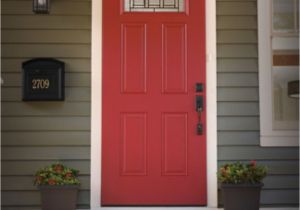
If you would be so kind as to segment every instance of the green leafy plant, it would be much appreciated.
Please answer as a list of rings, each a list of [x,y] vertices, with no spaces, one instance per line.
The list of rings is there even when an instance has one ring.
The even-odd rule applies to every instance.
[[[249,163],[244,163],[238,162],[226,164],[221,166],[218,172],[218,178],[221,183],[234,184],[252,184],[261,183],[262,179],[267,175],[267,169],[265,166],[261,166],[256,164],[256,161],[252,161]]]
[[[55,163],[51,165],[41,169],[36,172],[34,182],[35,185],[78,185],[81,183],[80,182],[77,177],[79,172],[78,170],[71,168],[67,167],[64,165],[60,163]]]

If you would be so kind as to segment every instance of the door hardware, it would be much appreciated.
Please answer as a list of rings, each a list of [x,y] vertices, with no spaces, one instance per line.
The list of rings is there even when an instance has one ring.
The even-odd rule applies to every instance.
[[[203,128],[202,123],[198,123],[197,126],[197,135],[202,135],[203,133]]]
[[[196,83],[196,88],[195,86],[196,92],[203,92],[203,83]]]
[[[198,116],[197,131],[197,135],[202,135],[203,133],[203,125],[201,121],[202,121],[201,116],[203,109],[203,96],[196,96],[196,109]]]
[[[196,96],[196,110],[197,112],[202,111],[203,111],[203,96]]]

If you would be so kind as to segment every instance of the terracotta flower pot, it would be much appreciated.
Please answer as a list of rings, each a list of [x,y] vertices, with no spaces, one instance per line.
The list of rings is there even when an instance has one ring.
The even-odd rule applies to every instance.
[[[224,210],[259,210],[260,202],[260,192],[263,185],[264,184],[258,183],[260,184],[223,184],[221,185],[223,201],[224,205]]]
[[[76,208],[78,190],[79,186],[78,185],[54,186],[43,185],[38,187],[41,193],[41,200],[42,210],[75,210]]]

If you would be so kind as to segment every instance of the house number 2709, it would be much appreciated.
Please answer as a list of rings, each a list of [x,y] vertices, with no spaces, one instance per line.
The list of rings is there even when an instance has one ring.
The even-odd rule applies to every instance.
[[[32,82],[32,89],[48,89],[50,85],[50,83],[49,79],[33,79]]]

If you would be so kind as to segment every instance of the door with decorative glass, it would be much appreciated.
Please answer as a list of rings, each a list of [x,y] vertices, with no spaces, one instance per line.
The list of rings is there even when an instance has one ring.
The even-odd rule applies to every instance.
[[[205,66],[205,9],[204,0],[103,0],[103,70],[102,167],[102,205],[156,205],[206,205],[206,147]]]

